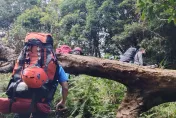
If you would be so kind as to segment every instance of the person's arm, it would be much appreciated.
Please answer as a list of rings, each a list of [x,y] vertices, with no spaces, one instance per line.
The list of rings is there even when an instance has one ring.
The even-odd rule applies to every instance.
[[[60,102],[59,101],[58,105],[61,106],[65,107],[65,105],[68,93],[68,82],[63,82],[59,84],[62,86],[62,98]]]
[[[139,54],[138,52],[138,55],[139,65],[142,65],[143,67],[143,59],[141,51]]]
[[[60,66],[58,71],[59,79],[60,80],[58,80],[62,88],[62,98],[58,104],[56,106],[57,110],[61,110],[65,108],[66,101],[68,93],[68,78],[63,68]]]

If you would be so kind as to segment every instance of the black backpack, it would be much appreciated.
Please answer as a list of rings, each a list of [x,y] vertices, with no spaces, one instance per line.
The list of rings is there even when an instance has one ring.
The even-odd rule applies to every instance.
[[[127,49],[125,53],[121,56],[120,61],[125,62],[133,62],[134,61],[134,57],[137,51],[138,51],[137,48],[131,47]]]

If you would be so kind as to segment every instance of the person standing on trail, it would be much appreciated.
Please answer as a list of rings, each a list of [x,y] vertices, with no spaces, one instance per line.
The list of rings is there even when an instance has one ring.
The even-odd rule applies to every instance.
[[[146,53],[144,48],[140,48],[136,54],[135,55],[134,60],[134,64],[140,65],[143,66],[144,65],[143,60],[143,54],[145,54]]]

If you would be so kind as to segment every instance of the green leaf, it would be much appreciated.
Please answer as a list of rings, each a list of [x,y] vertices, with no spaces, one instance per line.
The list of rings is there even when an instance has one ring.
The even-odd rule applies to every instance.
[[[174,4],[174,0],[169,0],[170,4]]]
[[[145,19],[145,15],[146,15],[145,11],[143,11],[141,17],[142,21],[143,20]]]
[[[168,24],[169,23],[173,20],[173,17],[171,15],[168,20]]]

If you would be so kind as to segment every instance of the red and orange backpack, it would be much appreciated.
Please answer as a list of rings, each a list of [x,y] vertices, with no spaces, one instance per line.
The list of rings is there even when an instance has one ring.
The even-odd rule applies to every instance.
[[[16,101],[21,99],[25,100],[30,100],[31,103],[28,106],[29,111],[32,112],[32,110],[36,104],[41,103],[47,103],[51,101],[52,100],[57,87],[58,80],[58,76],[56,71],[58,67],[58,64],[56,56],[53,50],[53,40],[51,34],[41,33],[31,32],[33,33],[28,33],[25,39],[25,45],[18,58],[13,71],[12,77],[7,88],[7,90],[6,94],[8,95],[9,104],[9,112],[13,112],[13,105],[16,104]],[[24,109],[23,107],[19,107],[19,108]]]

